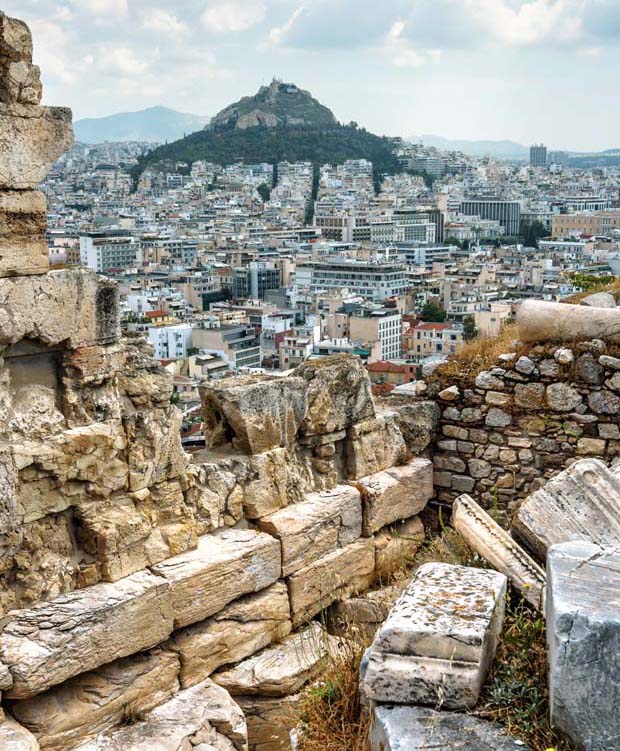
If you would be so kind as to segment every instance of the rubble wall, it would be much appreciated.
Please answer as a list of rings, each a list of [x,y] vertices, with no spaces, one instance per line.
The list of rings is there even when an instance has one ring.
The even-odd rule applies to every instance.
[[[498,358],[495,364],[480,372],[475,379],[451,377],[448,384],[439,376],[432,385],[435,403],[442,409],[438,430],[433,444],[434,484],[438,501],[451,505],[461,493],[467,493],[501,520],[507,521],[524,498],[541,487],[547,480],[580,458],[596,456],[608,461],[620,455],[620,359],[616,355],[617,346],[598,340],[564,343],[534,344],[517,353],[506,353]]]

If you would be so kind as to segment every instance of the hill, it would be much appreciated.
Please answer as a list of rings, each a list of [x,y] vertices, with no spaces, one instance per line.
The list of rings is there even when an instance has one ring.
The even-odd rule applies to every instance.
[[[86,143],[93,143],[127,141],[144,141],[158,143],[176,140],[205,126],[209,118],[180,112],[161,106],[157,106],[134,112],[119,113],[104,117],[84,119],[75,122],[74,127],[76,140]]]
[[[176,169],[175,164],[180,161],[190,165],[195,161],[204,160],[223,165],[244,161],[248,163],[288,161],[310,161],[316,164],[330,163],[339,164],[348,159],[365,158],[373,162],[376,175],[399,171],[399,165],[392,152],[391,139],[377,136],[354,124],[341,125],[330,111],[306,92],[293,85],[275,81],[268,87],[262,87],[254,97],[245,97],[217,114],[205,129],[172,143],[155,149],[141,158],[133,173],[135,179],[146,169]]]

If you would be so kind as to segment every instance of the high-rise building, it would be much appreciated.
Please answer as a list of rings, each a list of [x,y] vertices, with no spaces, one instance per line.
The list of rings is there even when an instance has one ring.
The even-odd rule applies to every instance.
[[[530,165],[536,167],[545,167],[547,164],[547,148],[542,143],[537,145],[532,145],[530,148]]]
[[[80,256],[82,264],[100,273],[115,270],[124,270],[142,264],[141,246],[139,241],[122,230],[105,230],[103,231],[91,232],[80,236]]]
[[[261,261],[257,262],[251,262],[245,267],[233,269],[232,286],[232,297],[237,300],[246,299],[263,300],[268,291],[275,290],[281,288],[281,270],[270,262]]]
[[[488,198],[481,198],[479,199],[468,199],[461,202],[460,209],[460,213],[470,216],[478,216],[482,219],[499,221],[507,236],[518,236],[520,229],[520,213],[521,215],[520,203],[516,201]]]

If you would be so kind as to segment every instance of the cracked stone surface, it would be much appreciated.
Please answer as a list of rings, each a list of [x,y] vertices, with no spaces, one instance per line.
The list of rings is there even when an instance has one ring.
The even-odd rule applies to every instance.
[[[568,542],[550,547],[547,562],[548,581],[547,594],[547,637],[549,652],[549,678],[551,721],[553,725],[581,751],[609,751],[620,747],[620,685],[617,680],[620,673],[620,546],[607,548],[586,542]]]

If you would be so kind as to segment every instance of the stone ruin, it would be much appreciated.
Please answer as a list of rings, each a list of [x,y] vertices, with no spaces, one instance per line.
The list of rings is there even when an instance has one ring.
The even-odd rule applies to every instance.
[[[458,382],[426,402],[408,398],[377,406],[361,362],[346,356],[308,362],[286,378],[240,377],[201,388],[207,447],[190,457],[182,451],[179,434],[181,414],[170,402],[172,383],[143,340],[121,338],[116,285],[86,270],[49,270],[44,197],[35,188],[72,140],[70,111],[40,106],[41,86],[27,26],[0,13],[0,385],[3,435],[0,445],[0,748],[10,751],[139,751],[156,746],[164,751],[284,751],[291,748],[289,731],[298,721],[299,691],[316,678],[338,641],[318,624],[324,616],[332,634],[350,620],[377,634],[363,664],[361,689],[373,718],[372,749],[451,747],[455,737],[470,739],[470,749],[512,749],[518,744],[496,727],[461,713],[475,704],[501,634],[507,580],[548,617],[551,707],[553,720],[580,749],[610,751],[620,735],[608,712],[617,698],[619,481],[616,471],[592,455],[611,460],[620,444],[617,361],[599,340],[568,348],[546,345],[526,359],[509,356],[466,389]],[[452,506],[453,525],[495,571],[433,564],[420,568],[394,608],[368,591],[414,554],[425,537],[420,515],[433,497]],[[555,311],[524,306],[525,342],[568,337]],[[593,311],[577,320],[587,334],[616,342],[615,311]],[[511,535],[489,515],[493,482],[499,488],[498,519],[519,507]],[[518,480],[509,488],[501,478],[508,469]],[[544,410],[556,417],[531,426]]]

